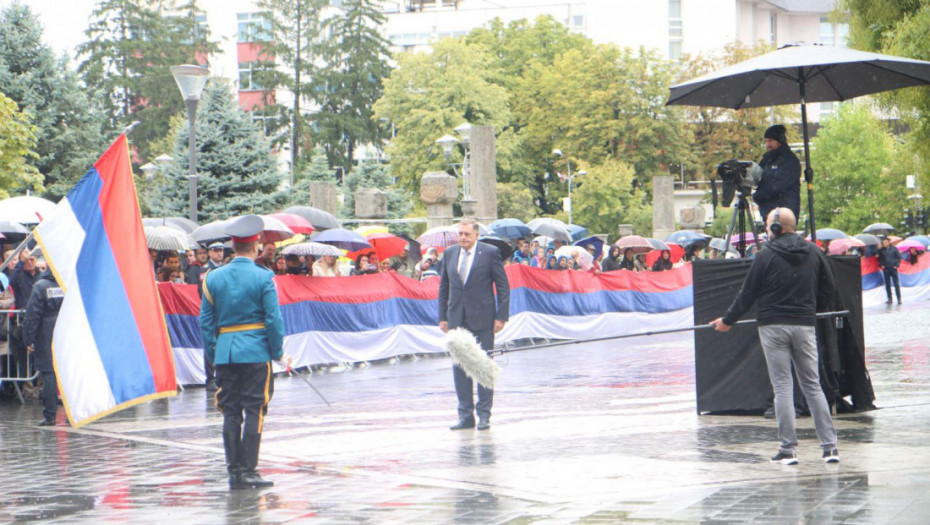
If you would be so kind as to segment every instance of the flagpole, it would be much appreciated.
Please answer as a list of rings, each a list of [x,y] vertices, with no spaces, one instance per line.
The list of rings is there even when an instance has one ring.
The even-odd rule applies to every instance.
[[[9,258],[3,262],[0,266],[0,272],[7,268],[14,259],[22,252],[24,248],[27,244],[34,236],[35,230],[33,230],[15,249]]]

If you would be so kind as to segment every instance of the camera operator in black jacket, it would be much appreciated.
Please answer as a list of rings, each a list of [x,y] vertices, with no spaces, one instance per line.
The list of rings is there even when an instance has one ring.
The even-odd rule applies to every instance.
[[[900,287],[899,283],[898,268],[902,260],[901,252],[895,247],[887,237],[882,237],[882,247],[878,252],[878,264],[882,268],[887,297],[887,305],[892,303],[891,285],[893,280],[894,287],[899,305],[902,304]]]
[[[767,218],[771,211],[777,207],[785,207],[791,209],[795,217],[799,217],[800,207],[800,186],[801,168],[799,159],[791,150],[787,144],[786,129],[783,125],[774,125],[767,129],[764,135],[766,152],[759,163],[763,171],[761,179],[756,190],[753,194],[753,200],[758,205],[760,213],[763,219]]]

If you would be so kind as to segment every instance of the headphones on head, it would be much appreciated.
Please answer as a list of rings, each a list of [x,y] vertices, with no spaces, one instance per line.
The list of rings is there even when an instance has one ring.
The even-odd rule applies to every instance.
[[[771,232],[774,236],[779,236],[782,232],[782,226],[780,223],[780,208],[776,208],[769,228]]]

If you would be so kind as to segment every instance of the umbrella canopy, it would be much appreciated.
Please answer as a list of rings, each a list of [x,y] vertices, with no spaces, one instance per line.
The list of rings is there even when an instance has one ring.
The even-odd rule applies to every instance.
[[[341,228],[334,228],[319,232],[311,239],[315,242],[332,245],[348,251],[356,251],[372,247],[370,243],[363,237],[355,232]]]
[[[649,243],[649,241],[642,237],[637,235],[631,235],[620,238],[615,244],[615,245],[621,248],[622,253],[628,248],[633,249],[634,253],[645,253],[654,249],[653,245]]]
[[[830,228],[823,228],[816,231],[816,239],[824,241],[833,241],[839,239],[848,238],[847,234],[839,230]]]
[[[172,227],[184,233],[189,234],[199,227],[197,223],[187,218],[181,217],[167,217],[163,218],[142,218],[143,226],[165,226]]]
[[[261,243],[272,243],[282,241],[293,237],[295,234],[288,226],[278,219],[267,215],[259,215],[264,224],[264,228],[259,235],[259,239]]]
[[[6,239],[12,242],[20,242],[28,236],[30,232],[28,228],[17,222],[4,220],[0,220],[0,234],[4,235]]]
[[[871,234],[876,235],[887,235],[897,230],[893,226],[887,223],[873,223],[866,227],[863,231],[863,233]]]
[[[680,230],[669,235],[663,240],[666,242],[672,242],[683,246],[698,242],[707,242],[706,236],[698,232],[687,230]]]
[[[901,242],[902,242],[903,239],[901,237],[892,235],[893,236],[887,236],[890,241],[892,245],[896,245]]]
[[[575,246],[579,246],[587,248],[589,246],[594,246],[594,255],[595,259],[600,257],[603,252],[603,248],[605,243],[604,239],[597,236],[590,236],[574,242]]]
[[[554,254],[557,258],[565,256],[575,260],[577,256],[577,260],[583,270],[590,270],[593,266],[593,256],[584,249],[578,246],[563,246],[556,250]]]
[[[859,234],[854,237],[863,242],[867,246],[877,246],[881,244],[881,240],[875,235],[865,233]]]
[[[284,248],[281,253],[285,255],[312,256],[314,257],[331,256],[342,257],[343,253],[340,249],[332,245],[315,242],[306,242],[290,245]]]
[[[507,218],[494,221],[487,226],[492,231],[494,236],[506,239],[516,239],[528,236],[532,233],[530,228],[524,222],[514,218]]]
[[[146,239],[148,248],[158,250],[173,251],[177,252],[183,250],[196,247],[197,243],[192,240],[187,234],[173,227],[164,225],[160,226],[144,226],[144,232]]]
[[[478,237],[478,241],[486,243],[497,247],[500,252],[501,258],[506,261],[512,257],[514,250],[511,244],[502,238],[497,236],[489,235]]]
[[[400,255],[408,248],[408,241],[396,235],[380,232],[382,233],[372,233],[364,237],[372,247],[370,248],[365,248],[347,254],[347,256],[353,259],[362,253],[369,253],[373,251],[377,254],[380,260],[386,259]]]
[[[331,214],[322,210],[313,207],[305,206],[294,206],[285,209],[283,213],[295,214],[304,218],[312,224],[313,228],[320,231],[329,229],[340,228],[342,227],[341,223]]]
[[[364,237],[365,236],[375,233],[389,233],[387,226],[379,225],[365,225],[357,227],[354,231],[358,233]]]
[[[577,241],[590,235],[586,227],[584,227],[576,224],[567,225],[573,241]]]
[[[913,248],[919,251],[919,252],[923,252],[927,250],[927,247],[922,243],[918,241],[914,240],[903,240],[896,245],[899,251],[906,252]]]
[[[727,247],[725,239],[719,238],[712,238],[709,242],[709,247],[718,251],[719,252],[727,252],[738,256],[738,252],[731,246]]]
[[[213,242],[220,241],[226,241],[231,237],[223,232],[230,219],[225,220],[219,220],[208,223],[199,227],[190,233],[190,237],[195,241],[203,245],[207,245]]]
[[[670,259],[673,264],[679,262],[684,255],[684,249],[681,245],[674,243],[668,243],[667,248],[670,253]],[[656,249],[647,253],[646,260],[646,264],[647,268],[651,268],[654,263],[658,260],[662,253],[663,249]]]
[[[432,228],[423,233],[417,240],[422,246],[442,248],[457,244],[458,240],[458,230],[459,226],[457,225],[440,226]],[[494,236],[494,232],[489,228],[479,223],[478,226],[479,232],[479,236]]]
[[[527,225],[535,235],[540,235],[549,237],[555,240],[567,243],[573,242],[572,235],[567,225],[557,219],[547,218],[538,218],[529,222]]]
[[[278,220],[296,234],[309,234],[315,231],[314,226],[307,219],[302,216],[290,213],[275,213],[268,216]]]
[[[55,208],[56,204],[48,200],[33,196],[20,196],[10,198],[0,201],[0,220],[9,221],[22,224],[32,224],[37,223],[50,215]]]
[[[738,109],[800,103],[804,144],[805,167],[811,168],[806,102],[843,101],[860,96],[896,89],[930,84],[930,62],[816,44],[788,44],[774,51],[739,63],[721,70],[672,87],[668,104],[708,106]],[[804,178],[808,184],[809,217],[811,229],[815,232],[813,189],[813,169],[806,169]]]
[[[733,235],[730,241],[731,244],[734,245],[739,243],[742,238],[746,244],[753,244],[757,241],[755,235],[751,232],[746,232],[742,234]]]
[[[909,237],[904,240],[907,241],[913,240],[919,242],[925,246],[930,246],[930,237],[923,235],[915,235]]]
[[[541,246],[551,247],[555,240],[556,239],[546,236],[542,235],[533,238],[532,241],[537,243]]]
[[[666,250],[670,247],[664,242],[654,238],[645,238],[650,244],[654,250]]]
[[[837,239],[831,242],[829,248],[829,253],[832,255],[841,255],[853,248],[863,248],[866,246],[864,242],[853,237],[847,237],[845,238]]]

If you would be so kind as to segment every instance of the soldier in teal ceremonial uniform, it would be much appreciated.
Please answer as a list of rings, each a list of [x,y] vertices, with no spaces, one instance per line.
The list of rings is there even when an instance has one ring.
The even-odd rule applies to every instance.
[[[207,273],[202,283],[203,299],[201,303],[200,322],[206,356],[216,366],[216,404],[224,416],[223,435],[230,489],[272,487],[273,482],[265,480],[258,474],[257,467],[263,422],[273,390],[272,360],[282,360],[284,329],[272,272],[255,264],[259,234],[265,228],[262,219],[254,214],[233,221],[224,232],[232,237],[236,257],[228,264]]]

